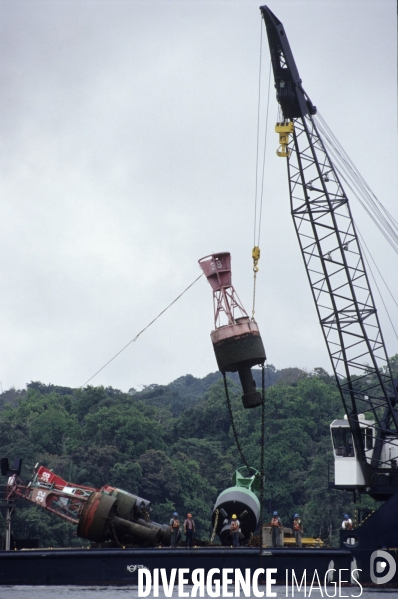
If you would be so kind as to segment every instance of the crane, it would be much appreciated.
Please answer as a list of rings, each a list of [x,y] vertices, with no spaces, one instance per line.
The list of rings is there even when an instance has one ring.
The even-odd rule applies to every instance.
[[[386,500],[398,492],[398,436],[397,381],[393,377],[378,316],[348,198],[320,134],[314,117],[318,110],[304,90],[283,25],[266,5],[260,8],[266,27],[277,98],[282,116],[276,127],[280,145],[277,154],[286,159],[289,184],[291,212],[314,301],[345,412],[345,417],[334,421],[331,425],[335,464],[335,484],[337,488],[368,494],[377,500]]]

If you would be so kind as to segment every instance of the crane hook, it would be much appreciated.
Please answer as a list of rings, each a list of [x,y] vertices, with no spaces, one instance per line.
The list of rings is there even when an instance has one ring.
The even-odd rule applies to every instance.
[[[255,246],[252,251],[253,265],[253,270],[256,274],[257,273],[259,269],[258,266],[258,262],[260,258],[260,248],[257,246]]]
[[[254,278],[253,285],[253,299],[252,316],[252,320],[254,320],[255,308],[256,283],[256,276],[259,269],[258,264],[258,262],[260,258],[260,250],[259,246],[255,246],[252,251],[253,265]]]

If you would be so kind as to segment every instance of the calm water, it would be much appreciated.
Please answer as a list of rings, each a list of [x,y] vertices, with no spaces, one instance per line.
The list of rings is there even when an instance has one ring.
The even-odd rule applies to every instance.
[[[56,586],[36,587],[15,586],[13,587],[0,587],[0,599],[64,599],[68,598],[75,599],[81,598],[86,599],[138,599],[138,586],[124,587],[60,587]],[[398,595],[398,589],[391,589],[381,590],[380,589],[364,589],[360,599],[395,599]],[[342,590],[342,596],[358,595],[359,587],[344,587]],[[277,599],[281,599],[286,598],[286,591],[284,586],[274,586],[272,590],[277,592]],[[318,599],[322,596],[319,591],[312,591],[311,598]],[[304,593],[296,591],[293,596],[301,599],[305,597]],[[165,595],[159,590],[159,599],[165,598]],[[173,598],[178,599],[178,593],[174,592]],[[328,588],[329,594],[332,594],[332,590]],[[265,591],[264,586],[259,589]],[[189,586],[185,589],[189,592]],[[204,597],[209,597],[206,593]]]

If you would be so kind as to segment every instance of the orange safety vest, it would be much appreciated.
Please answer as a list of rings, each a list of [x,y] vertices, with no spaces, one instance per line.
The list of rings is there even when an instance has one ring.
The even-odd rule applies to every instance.
[[[271,526],[275,527],[279,527],[281,525],[279,519],[279,517],[273,517],[271,521]]]
[[[301,520],[297,519],[295,519],[293,523],[293,526],[294,530],[301,530]]]

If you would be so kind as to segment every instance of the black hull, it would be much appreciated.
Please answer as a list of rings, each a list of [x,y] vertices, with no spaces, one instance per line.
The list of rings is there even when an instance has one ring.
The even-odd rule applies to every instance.
[[[335,569],[333,579],[329,575],[329,580],[338,584],[350,580],[351,572],[356,569],[355,578],[362,584],[376,586],[375,582],[379,577],[372,571],[373,583],[371,577],[371,556],[373,555],[373,571],[375,550],[383,548],[390,556],[391,563],[396,566],[398,561],[398,518],[398,494],[393,496],[354,530],[340,530],[340,549],[296,548],[265,548],[260,552],[260,548],[240,547],[236,548],[224,547],[173,548],[117,549],[40,549],[9,551],[0,551],[0,585],[132,585],[137,584],[139,568],[145,568],[151,571],[164,568],[169,578],[172,568],[186,568],[191,572],[196,569],[202,569],[207,573],[211,568],[241,570],[242,574],[248,567],[252,574],[259,568],[277,568],[277,573],[271,575],[281,584],[285,584],[287,574],[291,585],[292,572],[300,582],[305,571],[307,584],[311,584],[315,570],[322,585],[328,570]],[[398,568],[394,567],[393,579],[388,580],[388,586],[398,588]]]
[[[246,568],[250,568],[252,574],[259,568],[276,568],[278,573],[271,575],[281,584],[285,584],[287,571],[291,585],[292,569],[299,582],[305,570],[309,585],[316,569],[322,585],[327,571],[333,567],[336,571],[333,580],[339,582],[339,570],[343,570],[341,580],[350,581],[350,571],[354,568],[363,568],[358,580],[365,584],[370,582],[369,564],[371,551],[364,551],[355,555],[349,549],[263,549],[261,556],[258,548],[241,548],[209,547],[192,549],[178,548],[122,549],[43,549],[0,552],[0,585],[133,585],[138,583],[138,569],[144,567],[151,571],[165,567],[168,577],[172,568],[188,568],[191,573],[195,568],[204,569],[206,573],[212,568],[225,568],[240,569],[243,574]]]

